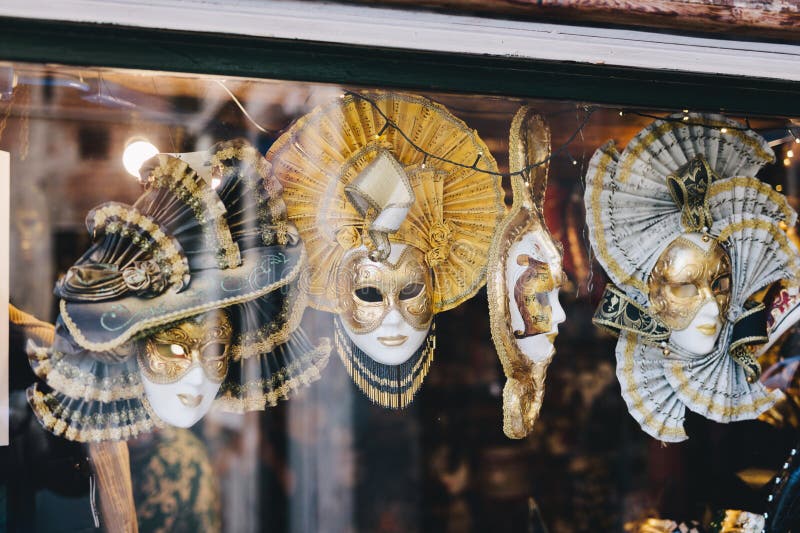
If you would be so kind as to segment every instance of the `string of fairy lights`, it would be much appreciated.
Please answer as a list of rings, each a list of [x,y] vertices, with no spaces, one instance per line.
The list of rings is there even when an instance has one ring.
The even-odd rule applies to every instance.
[[[595,112],[601,109],[607,109],[600,106],[588,105],[582,106],[584,114],[578,125],[565,142],[555,149],[546,157],[539,161],[531,163],[519,170],[511,172],[501,172],[484,169],[478,166],[483,154],[479,152],[473,164],[467,164],[449,159],[427,151],[415,143],[381,108],[375,100],[364,94],[352,91],[347,91],[341,96],[350,97],[363,101],[371,105],[373,109],[385,122],[376,137],[381,137],[388,128],[392,128],[409,144],[416,150],[423,154],[423,166],[429,158],[458,167],[467,168],[477,172],[503,177],[520,176],[526,177],[533,169],[547,164],[554,158],[562,154],[566,155],[573,165],[578,165],[577,160],[569,153],[568,148],[583,131]],[[626,114],[668,122],[680,123],[685,126],[716,127],[705,122],[698,122],[692,121],[692,113],[687,109],[683,109],[680,117],[672,116],[660,116],[635,110],[621,109],[617,112],[621,117]],[[730,131],[753,131],[746,117],[746,126],[737,127],[728,125],[719,127],[720,133],[724,134]],[[793,140],[795,144],[800,144],[800,138],[794,128],[790,127],[787,131],[786,142]],[[795,153],[791,149],[786,152],[785,165],[790,166]]]
[[[578,162],[569,151],[569,147],[587,126],[597,111],[613,109],[606,106],[578,104],[578,114],[582,113],[577,125],[565,142],[551,151],[549,155],[539,161],[532,162],[523,168],[512,172],[500,172],[481,167],[480,162],[485,154],[479,152],[471,164],[453,160],[438,154],[427,151],[416,143],[402,128],[387,115],[376,101],[368,95],[354,91],[345,91],[342,96],[356,99],[368,103],[385,122],[378,134],[379,138],[390,128],[394,130],[411,146],[423,155],[423,166],[430,160],[434,160],[457,167],[466,168],[476,172],[501,177],[521,176],[525,178],[536,168],[548,164],[554,159],[562,155],[568,159],[572,165],[578,166]],[[787,167],[792,166],[796,160],[796,154],[800,155],[800,124],[787,127],[783,137],[770,142],[771,147],[789,145],[784,149],[782,163]],[[678,122],[684,125],[709,127],[709,124],[691,121],[693,114],[687,109],[683,109],[682,113],[662,116],[633,109],[616,109],[620,117],[630,115],[669,122]],[[260,132],[271,135],[278,135],[281,131],[266,129],[254,119],[233,91],[229,89],[223,80],[215,80],[251,124]],[[719,127],[720,133],[725,134],[728,130],[751,131],[749,119],[745,118],[745,126],[738,127],[728,126]],[[0,134],[5,124],[13,98],[3,96],[1,100],[9,100],[0,121]],[[110,88],[105,86],[106,97],[101,102],[109,105],[120,100],[114,97]],[[7,96],[11,96],[19,86],[13,86]],[[136,105],[126,101],[125,108],[132,108]]]
[[[596,111],[610,108],[593,105],[583,105],[578,108],[583,111],[583,116],[576,128],[570,135],[567,140],[542,160],[531,163],[519,170],[511,172],[500,172],[481,168],[479,164],[484,154],[479,152],[472,164],[455,161],[428,151],[416,144],[402,128],[388,116],[376,101],[365,94],[354,91],[345,91],[341,98],[350,97],[368,103],[379,116],[384,120],[384,124],[376,135],[376,139],[382,137],[388,128],[393,129],[411,146],[423,155],[423,169],[429,159],[435,160],[457,167],[470,169],[476,172],[501,177],[521,176],[525,179],[533,169],[547,164],[555,158],[563,154],[568,158],[573,166],[577,166],[578,162],[569,151],[569,147],[583,131]],[[631,109],[619,109],[618,113],[621,118],[626,114],[656,120],[679,123],[685,126],[715,127],[707,123],[691,121],[692,115],[688,109],[683,109],[680,118],[670,115],[662,116]],[[730,130],[746,132],[752,130],[748,118],[744,118],[746,125],[741,127],[729,126],[720,127],[720,133],[725,134]],[[800,144],[800,138],[795,130],[790,127],[787,131],[787,137],[781,140],[781,144],[790,140]],[[233,92],[227,89],[223,82],[218,82],[238,107],[244,112],[245,108]],[[255,121],[246,111],[243,115],[260,131],[267,133],[281,133],[268,131]],[[790,166],[795,153],[790,149],[786,154],[785,165]]]
[[[795,156],[795,150],[798,150],[798,153],[800,153],[800,138],[794,130],[790,128],[789,132],[792,138],[791,141],[790,147],[786,149],[785,154],[783,161],[784,166],[789,167],[793,164],[793,160]]]

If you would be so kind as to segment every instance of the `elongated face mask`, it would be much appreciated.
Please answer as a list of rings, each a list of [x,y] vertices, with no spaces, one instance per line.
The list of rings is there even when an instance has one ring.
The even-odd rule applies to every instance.
[[[180,323],[157,333],[147,339],[144,348],[138,355],[139,367],[146,395],[152,408],[163,421],[178,427],[189,427],[198,421],[208,411],[228,371],[228,360],[227,351],[232,339],[232,326],[226,314],[219,309]]]
[[[687,239],[688,235],[677,239],[664,250],[652,271],[648,283],[651,305],[653,310],[662,321],[673,330],[682,330],[687,328],[699,310],[708,302],[715,301],[723,317],[727,309],[730,297],[731,279],[731,263],[728,254],[716,240],[709,240],[707,249],[698,243],[696,238]]]
[[[358,249],[351,253],[342,261],[339,272],[339,302],[340,314],[345,331],[355,344],[378,362],[393,365],[399,364],[410,358],[425,339],[433,317],[431,288],[432,280],[422,252],[416,248],[397,244],[392,244],[390,257],[386,261],[378,262],[370,260],[366,249]]]

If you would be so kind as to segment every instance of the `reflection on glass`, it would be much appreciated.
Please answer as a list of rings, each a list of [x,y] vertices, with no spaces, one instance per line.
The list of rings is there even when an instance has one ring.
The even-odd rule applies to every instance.
[[[544,525],[551,531],[616,531],[651,518],[688,523],[731,511],[770,512],[763,491],[769,478],[790,479],[794,463],[783,469],[795,441],[797,388],[794,379],[778,380],[796,352],[795,330],[779,320],[790,313],[795,292],[772,291],[778,337],[761,363],[781,365],[763,378],[769,387],[783,389],[787,398],[754,422],[721,425],[688,414],[685,424],[689,443],[662,448],[641,431],[620,396],[611,339],[596,331],[590,321],[606,280],[586,247],[582,181],[593,153],[607,138],[623,146],[664,110],[631,111],[552,100],[426,92],[413,96],[433,107],[381,107],[399,128],[387,127],[371,103],[356,96],[392,92],[321,84],[230,78],[221,84],[209,76],[5,63],[24,79],[0,101],[5,126],[0,133],[0,149],[12,153],[10,287],[12,303],[69,333],[52,288],[93,246],[98,235],[86,234],[86,214],[107,201],[134,206],[143,193],[142,184],[127,173],[121,158],[130,139],[144,137],[165,153],[159,162],[198,150],[223,163],[243,146],[217,143],[244,137],[258,157],[271,156],[252,168],[266,187],[256,191],[231,180],[224,163],[207,184],[223,204],[244,265],[255,242],[267,238],[273,259],[217,286],[221,294],[203,293],[202,302],[227,298],[221,292],[272,285],[270,266],[285,271],[287,283],[247,301],[222,306],[232,330],[226,353],[227,371],[217,392],[170,392],[177,413],[216,394],[218,404],[188,430],[143,428],[129,446],[140,531],[156,530],[162,524],[174,531],[525,531]],[[512,314],[510,338],[524,353],[549,354],[556,329],[559,334],[538,419],[526,439],[511,440],[502,434],[505,375],[497,360],[480,273],[489,256],[489,243],[510,202],[511,185],[510,172],[508,126],[524,103],[549,122],[552,152],[542,216],[564,258],[535,232],[509,255],[507,301]],[[23,333],[12,354],[12,465],[7,486],[10,531],[91,527],[89,465],[80,447],[44,431],[26,403],[24,390],[33,383]],[[129,330],[122,312],[104,321],[114,331],[131,333],[111,350],[83,348],[69,335],[58,335],[54,345],[38,339],[31,357],[105,404],[146,397],[138,362],[175,370],[170,389],[199,374],[210,387],[223,375],[218,344],[205,353],[197,343],[163,338],[147,353],[148,328]],[[331,314],[346,295],[365,312],[341,319],[339,341],[352,339],[344,328],[373,319],[419,326],[375,336],[362,350],[393,364],[390,349],[415,345],[431,314],[435,316],[436,360],[413,402],[400,412],[376,406],[354,386],[345,364],[327,360],[338,339]],[[390,144],[415,198],[431,200],[424,210],[410,206],[386,248],[373,215],[363,215],[343,191]],[[132,285],[145,313],[179,302],[198,281],[194,249],[212,247],[216,282],[229,269],[217,268],[218,233],[211,231],[182,244],[191,278],[183,291],[163,293],[151,265],[137,265],[123,277],[102,269],[73,269],[71,288],[88,287],[102,297]],[[378,281],[339,294],[336,268],[312,269],[331,248],[341,255],[332,264],[356,259],[354,250],[391,253],[357,260],[398,262],[404,249],[419,250],[414,276],[384,270]],[[785,144],[771,146],[780,165],[768,164],[758,177],[796,202],[796,165]],[[752,128],[762,135],[795,127],[786,117],[749,117]],[[440,113],[439,104],[448,111],[440,125],[414,138],[419,123],[408,117]],[[74,402],[68,407],[75,430],[90,430],[97,418]],[[130,380],[126,398],[100,397],[102,380]],[[67,368],[68,358],[51,358],[52,350],[82,354],[73,374]],[[298,120],[320,109],[341,109],[320,122]],[[180,241],[188,219],[175,218],[172,232]],[[776,500],[794,492],[791,485],[781,482]],[[462,151],[447,142],[472,136]],[[156,327],[162,334],[181,321],[173,319]],[[304,131],[284,144],[280,132]],[[405,145],[400,130],[426,151]],[[235,201],[244,186],[253,202]],[[264,214],[273,220],[262,225],[248,223]],[[70,301],[67,315],[73,317],[80,304]],[[438,160],[427,153],[463,163],[464,167]],[[350,157],[369,144],[363,159]],[[431,307],[415,305],[424,294]],[[342,122],[371,128],[341,128]],[[281,194],[283,205],[266,199]],[[220,216],[207,217],[213,229]]]

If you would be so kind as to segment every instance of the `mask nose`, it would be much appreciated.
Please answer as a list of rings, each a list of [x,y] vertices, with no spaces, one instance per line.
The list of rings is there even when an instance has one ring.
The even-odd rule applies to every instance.
[[[718,304],[716,300],[711,297],[701,308],[698,312],[698,316],[699,315],[706,318],[717,320],[720,316],[720,309]]]
[[[183,382],[189,385],[198,386],[202,385],[204,381],[204,372],[202,368],[198,366],[193,367],[183,379]]]
[[[560,303],[559,298],[559,293],[558,289],[551,291],[548,295],[548,300],[552,310],[552,316],[551,318],[553,326],[563,323],[566,319],[566,315],[564,310]]]
[[[382,325],[392,327],[397,327],[403,322],[403,318],[398,309],[392,308],[386,316],[383,321]]]

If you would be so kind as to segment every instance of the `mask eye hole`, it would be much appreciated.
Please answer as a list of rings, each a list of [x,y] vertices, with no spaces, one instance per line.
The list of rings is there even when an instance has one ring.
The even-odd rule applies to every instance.
[[[222,358],[225,354],[227,346],[226,344],[217,342],[213,342],[205,346],[202,351],[202,357],[207,360],[218,359]]]
[[[157,351],[160,356],[166,359],[181,359],[186,358],[187,354],[183,346],[177,344],[171,343],[155,342],[154,344]]]
[[[723,294],[729,292],[730,288],[731,280],[729,275],[725,275],[719,277],[713,281],[711,286],[712,290],[715,294]]]
[[[697,288],[694,284],[688,283],[683,284],[670,285],[670,290],[673,296],[680,298],[690,298],[695,296],[699,293]]]
[[[376,287],[370,286],[359,288],[354,291],[354,295],[360,300],[371,303],[382,302],[383,300],[383,295],[381,291]]]
[[[424,285],[420,283],[410,283],[402,288],[399,294],[399,300],[407,300],[415,297],[419,295],[424,289]]]

